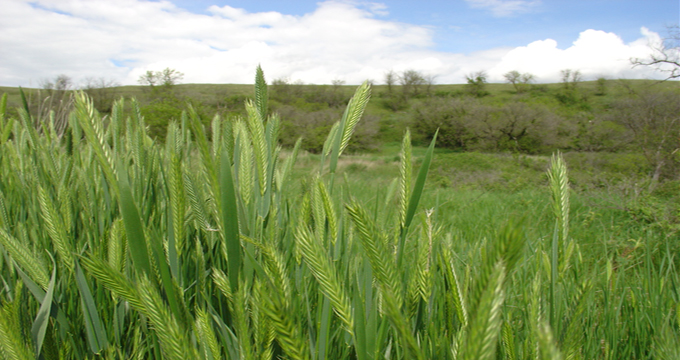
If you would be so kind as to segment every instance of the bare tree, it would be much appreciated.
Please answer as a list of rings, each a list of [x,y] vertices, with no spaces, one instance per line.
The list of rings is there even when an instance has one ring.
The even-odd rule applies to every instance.
[[[167,68],[161,71],[148,71],[139,77],[138,82],[142,85],[148,85],[152,87],[160,85],[171,86],[179,83],[183,78],[184,74],[174,69]]]
[[[680,27],[678,24],[667,27],[667,37],[659,44],[650,44],[653,53],[647,59],[633,58],[630,60],[633,66],[653,66],[658,70],[668,74],[666,80],[671,79],[680,78]]]
[[[403,94],[407,98],[419,95],[421,89],[426,83],[425,76],[421,73],[415,70],[405,70],[399,78],[399,82],[402,87]]]
[[[582,76],[580,70],[565,69],[561,71],[561,75],[562,83],[565,89],[570,90],[575,90],[578,84],[578,83],[582,81]]]
[[[431,94],[433,85],[434,85],[436,81],[437,75],[428,75],[423,79],[425,80],[426,92],[428,95],[429,96]]]
[[[398,77],[398,76],[392,69],[385,74],[384,81],[388,88],[388,94],[392,94],[393,90],[393,86],[397,83]]]
[[[341,87],[347,83],[343,80],[339,79],[335,79],[333,80],[332,81],[332,93],[336,93],[341,91]]]
[[[101,112],[110,112],[114,99],[114,93],[111,88],[116,87],[121,85],[116,80],[112,79],[107,79],[103,77],[96,78],[92,77],[86,78],[82,89],[92,98],[96,109]]]
[[[36,98],[29,94],[29,107],[34,120],[36,128],[42,131],[44,125],[47,125],[59,135],[63,134],[68,122],[68,115],[72,106],[72,101],[70,91],[73,85],[72,79],[67,75],[61,74],[52,79],[44,79],[39,82],[41,89],[37,91]]]
[[[512,84],[518,94],[526,91],[528,89],[528,85],[534,80],[534,75],[529,73],[520,73],[514,70],[503,75],[508,83]]]
[[[680,99],[676,92],[670,91],[659,92],[653,91],[646,91],[640,93],[636,96],[613,103],[610,113],[611,118],[629,129],[633,135],[633,144],[642,152],[653,169],[652,178],[652,186],[662,178],[677,178],[680,165],[676,154],[680,148],[680,110]]]
[[[180,80],[184,77],[184,74],[174,69],[167,68],[160,71],[148,71],[139,77],[138,82],[142,85],[148,85],[151,91],[152,96],[158,99],[167,99],[176,97],[174,85],[178,84]]]

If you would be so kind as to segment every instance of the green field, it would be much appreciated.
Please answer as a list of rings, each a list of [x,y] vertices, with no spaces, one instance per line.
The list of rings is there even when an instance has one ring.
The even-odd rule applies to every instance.
[[[676,359],[680,357],[680,313],[678,213],[679,181],[651,181],[652,168],[641,154],[628,151],[542,154],[465,152],[428,145],[412,147],[410,132],[400,131],[401,141],[385,141],[371,152],[348,153],[363,115],[386,110],[369,101],[370,86],[359,86],[340,120],[324,136],[320,152],[278,146],[284,120],[273,114],[261,72],[255,85],[238,88],[249,95],[241,118],[203,116],[193,105],[168,124],[162,139],[153,137],[142,113],[142,102],[117,100],[104,117],[84,93],[76,94],[65,126],[57,126],[54,118],[39,116],[11,90],[0,108],[0,246],[0,353],[7,359],[132,359],[593,359]],[[219,90],[204,86],[192,88],[196,99]],[[511,88],[497,85],[495,100]]]

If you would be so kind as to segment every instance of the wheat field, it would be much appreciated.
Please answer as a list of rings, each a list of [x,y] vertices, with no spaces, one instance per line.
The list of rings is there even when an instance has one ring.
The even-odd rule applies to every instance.
[[[150,139],[135,100],[117,100],[109,117],[98,114],[86,94],[78,94],[63,132],[50,117],[35,118],[23,107],[17,119],[7,116],[5,96],[0,109],[0,352],[5,359],[650,359],[680,359],[680,295],[674,237],[643,244],[624,256],[633,259],[624,265],[613,258],[600,261],[570,235],[570,192],[567,165],[560,154],[553,156],[547,175],[551,206],[545,215],[554,230],[542,237],[527,236],[535,218],[512,213],[488,236],[471,239],[436,221],[437,208],[422,208],[421,203],[437,137],[417,163],[413,157],[409,132],[404,133],[396,177],[385,190],[371,200],[354,195],[347,174],[336,170],[371,95],[368,83],[358,87],[345,112],[328,135],[319,160],[303,179],[292,176],[300,145],[282,155],[278,145],[279,117],[268,110],[266,78],[257,68],[254,101],[245,102],[247,117],[202,119],[191,108],[168,126],[165,144]]]

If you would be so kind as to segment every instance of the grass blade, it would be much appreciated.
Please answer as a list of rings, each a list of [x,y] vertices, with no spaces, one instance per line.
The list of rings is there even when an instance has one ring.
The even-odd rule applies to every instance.
[[[221,161],[220,176],[221,207],[224,237],[228,260],[228,272],[231,288],[235,292],[238,288],[239,273],[241,266],[241,246],[239,234],[238,211],[229,153],[224,149],[222,153]]]
[[[429,169],[433,156],[434,149],[438,133],[438,129],[429,146],[419,170],[410,199],[409,200],[403,226],[400,231],[400,237],[397,252],[397,268],[401,268],[403,256],[404,245],[407,232],[414,216],[422,194]]]
[[[134,265],[138,272],[142,272],[150,276],[152,275],[148,248],[143,225],[136,205],[135,205],[127,176],[127,172],[122,162],[119,159],[118,164],[120,200],[120,209],[125,227],[127,236],[128,245]]]
[[[19,87],[19,90],[23,108],[26,112],[26,113],[30,115],[30,111],[28,103],[24,92],[22,87]]]
[[[13,128],[14,123],[14,119],[10,117],[6,118],[7,100],[7,93],[5,92],[0,100],[0,144],[5,143],[8,139],[10,135]]]
[[[49,324],[49,318],[52,312],[53,299],[56,277],[56,264],[53,260],[53,268],[52,275],[50,279],[48,287],[38,312],[32,326],[31,331],[36,357],[39,357],[41,351],[47,328]]]
[[[88,342],[92,353],[97,354],[102,350],[108,346],[107,336],[106,331],[101,322],[92,294],[82,271],[77,261],[75,263],[75,271],[76,281],[81,297],[81,304]]]

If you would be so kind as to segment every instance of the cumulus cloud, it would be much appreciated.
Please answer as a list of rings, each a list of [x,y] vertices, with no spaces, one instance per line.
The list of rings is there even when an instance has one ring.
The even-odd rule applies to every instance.
[[[553,40],[543,39],[519,48],[498,48],[467,54],[434,51],[433,28],[386,20],[384,16],[389,9],[382,4],[350,2],[337,0],[321,2],[313,12],[299,16],[275,12],[252,13],[229,6],[210,6],[205,14],[190,13],[168,1],[113,0],[7,0],[0,15],[0,49],[0,86],[36,86],[39,80],[66,73],[77,81],[89,77],[114,78],[124,84],[135,84],[139,76],[148,70],[160,70],[167,67],[183,72],[186,83],[252,83],[255,66],[261,63],[269,79],[285,77],[307,83],[329,83],[337,78],[355,85],[369,78],[381,82],[386,71],[414,69],[435,77],[439,83],[461,83],[466,74],[486,69],[492,81],[503,81],[502,74],[511,70],[534,73],[540,81],[558,81],[560,70],[566,68],[579,69],[584,75],[637,78],[662,77],[649,68],[630,69],[630,57],[645,58],[649,53],[648,41],[660,41],[657,34],[644,29],[639,40],[626,44],[617,35],[594,30],[585,30],[571,46],[563,49]],[[498,13],[520,11],[536,1],[474,0],[478,6],[496,6]]]
[[[474,8],[481,8],[490,10],[494,16],[501,17],[507,17],[522,13],[530,12],[541,3],[541,0],[465,0]]]
[[[642,28],[641,33],[643,37],[633,42],[626,44],[617,34],[591,29],[581,32],[577,40],[573,42],[571,46],[560,50],[556,41],[551,39],[539,40],[524,46],[515,48],[507,52],[496,65],[489,70],[490,79],[502,81],[502,75],[512,70],[531,73],[544,82],[554,82],[559,80],[558,73],[559,69],[568,69],[579,70],[585,79],[593,79],[598,77],[619,78],[637,78],[660,77],[654,69],[641,67],[632,69],[630,59],[635,58],[646,58],[650,53],[650,45],[658,44],[661,40],[658,34]]]

